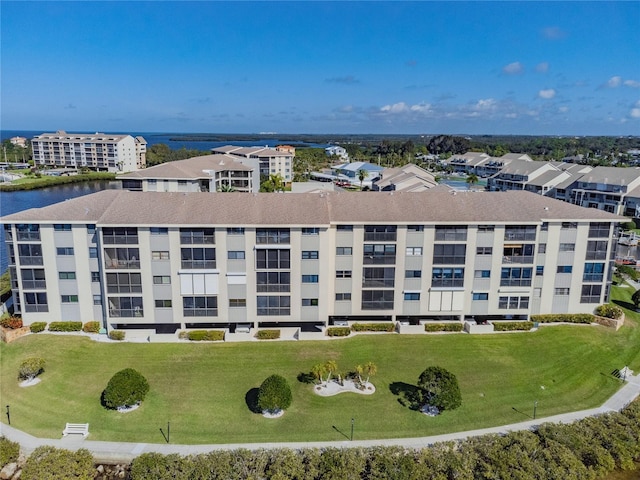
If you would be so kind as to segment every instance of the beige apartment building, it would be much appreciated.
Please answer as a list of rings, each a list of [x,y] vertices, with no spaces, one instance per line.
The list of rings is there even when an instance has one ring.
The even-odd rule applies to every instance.
[[[359,322],[393,321],[417,325],[433,321],[525,320],[537,313],[591,312],[607,299],[615,245],[613,241],[616,225],[626,218],[604,211],[585,208],[528,192],[456,192],[435,188],[425,192],[281,194],[136,192],[108,190],[38,209],[32,209],[3,217],[15,305],[25,323],[59,320],[100,321],[105,328],[164,334],[191,328],[222,328],[234,333],[239,328],[296,327],[302,332],[320,332],[329,325]]]

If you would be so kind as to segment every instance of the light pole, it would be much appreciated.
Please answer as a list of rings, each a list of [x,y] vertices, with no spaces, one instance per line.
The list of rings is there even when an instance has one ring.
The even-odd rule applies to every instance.
[[[10,406],[8,405],[6,405],[6,413],[8,424],[9,425],[11,425],[10,418]]]
[[[533,418],[535,421],[536,417],[536,412],[538,401],[536,401],[538,400],[534,401]]]
[[[354,420],[355,421],[353,417],[351,419],[351,441],[353,441],[354,424]]]

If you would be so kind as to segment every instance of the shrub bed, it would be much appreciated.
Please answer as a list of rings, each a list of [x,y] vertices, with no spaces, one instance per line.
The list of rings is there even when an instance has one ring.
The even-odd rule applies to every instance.
[[[541,315],[531,315],[531,321],[539,323],[553,323],[557,322],[572,323],[589,324],[594,322],[594,316],[591,314],[543,314]]]
[[[595,314],[602,317],[613,319],[620,319],[623,315],[622,309],[614,305],[608,304],[604,304],[597,307],[595,311]]]
[[[22,318],[17,316],[10,316],[6,315],[8,316],[3,316],[0,320],[0,325],[5,328],[10,329],[17,329],[22,328],[23,324]]]
[[[13,442],[4,437],[0,437],[0,469],[9,463],[16,462],[19,456],[20,445],[16,442]]]
[[[35,322],[30,325],[30,331],[33,333],[38,333],[44,331],[48,323],[44,322]]]
[[[352,325],[351,330],[358,332],[364,331],[387,332],[393,332],[395,328],[395,324],[391,322],[383,322],[381,323],[356,323]]]
[[[348,336],[351,332],[351,331],[350,327],[330,327],[326,329],[326,334],[331,337],[337,337]]]
[[[100,329],[100,322],[96,321],[89,321],[91,322],[86,322],[83,326],[82,330],[86,333],[99,333]]]
[[[28,358],[21,363],[19,370],[18,378],[21,380],[29,380],[34,378],[44,371],[45,361],[44,359],[37,357],[31,357],[33,358]]]
[[[262,340],[267,339],[276,339],[280,338],[280,330],[278,329],[274,329],[272,330],[260,330],[256,333],[255,337],[258,339]]]
[[[54,332],[77,332],[81,331],[83,326],[82,322],[70,321],[64,321],[60,322],[53,322],[49,323],[49,331]]]
[[[426,332],[436,332],[440,331],[453,332],[461,332],[463,329],[463,324],[455,322],[457,323],[426,323],[424,326]]]
[[[121,341],[125,339],[125,334],[126,332],[122,330],[111,330],[108,335],[111,340],[114,340]]]
[[[216,330],[194,330],[187,333],[188,340],[195,341],[217,341],[224,340],[224,331]]]
[[[509,321],[493,321],[494,331],[527,331],[531,330],[534,326],[534,322],[530,321],[511,322]]]
[[[94,460],[90,452],[85,449],[80,449],[76,451],[71,451],[63,449],[57,449],[51,446],[40,446],[34,450],[27,460],[22,471],[21,480],[42,480],[65,479],[93,480],[94,476]]]

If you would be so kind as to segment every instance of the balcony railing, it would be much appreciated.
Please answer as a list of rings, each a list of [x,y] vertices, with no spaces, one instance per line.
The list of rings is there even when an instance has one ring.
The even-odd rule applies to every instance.
[[[22,283],[23,289],[27,290],[28,289],[45,289],[46,287],[46,281],[44,280],[23,280]]]
[[[20,261],[21,265],[43,265],[43,257],[41,256],[19,256]]]
[[[140,269],[140,260],[119,260],[113,259],[111,260],[107,260],[106,265],[106,269]]]
[[[182,260],[181,265],[182,269],[216,269],[216,260]]]
[[[503,256],[502,263],[505,264],[530,264],[534,263],[534,256],[527,256],[514,255],[510,256]]]

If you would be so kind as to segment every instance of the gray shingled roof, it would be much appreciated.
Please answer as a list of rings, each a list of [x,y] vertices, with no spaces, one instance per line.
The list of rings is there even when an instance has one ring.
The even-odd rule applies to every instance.
[[[118,180],[127,179],[153,179],[157,178],[176,179],[192,179],[207,178],[211,177],[204,170],[217,171],[235,170],[238,171],[250,171],[254,169],[237,161],[237,157],[233,157],[229,155],[215,154],[195,157],[187,159],[169,162],[157,165],[118,176]]]
[[[123,190],[107,190],[38,209],[31,209],[0,218],[2,222],[33,222],[98,223],[104,225],[196,225],[208,224],[229,225],[316,225],[362,223],[471,223],[536,222],[556,220],[569,221],[625,221],[623,217],[599,210],[585,208],[525,191],[491,192],[452,192],[437,187],[420,193],[402,192],[385,193],[377,192],[357,192],[306,194],[264,193],[260,194],[232,193],[219,194],[201,193],[132,192]]]
[[[602,183],[618,185],[627,185],[640,178],[640,167],[630,167],[626,168],[597,166],[590,172],[585,174],[578,180],[582,182],[593,183]]]

